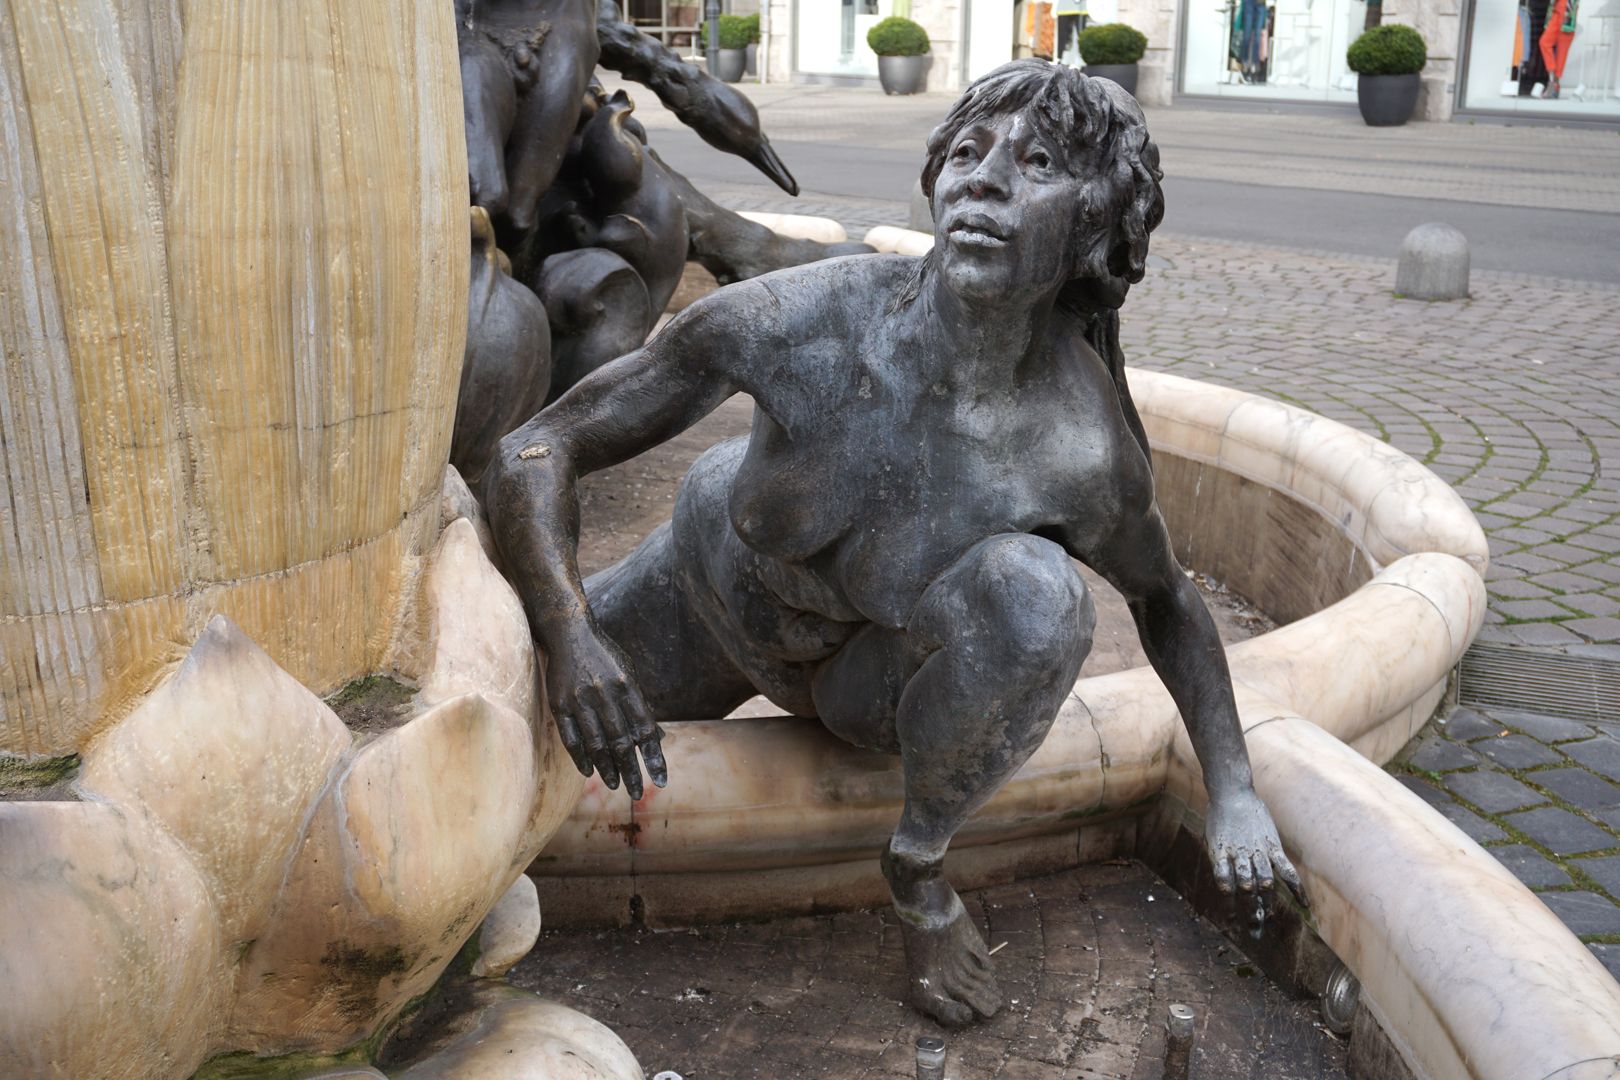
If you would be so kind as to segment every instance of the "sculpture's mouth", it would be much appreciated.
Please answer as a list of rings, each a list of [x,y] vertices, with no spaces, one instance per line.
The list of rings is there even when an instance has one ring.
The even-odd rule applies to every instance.
[[[975,212],[967,212],[955,219],[947,231],[952,242],[960,246],[991,249],[1006,246],[1008,239],[1005,228],[986,214]]]

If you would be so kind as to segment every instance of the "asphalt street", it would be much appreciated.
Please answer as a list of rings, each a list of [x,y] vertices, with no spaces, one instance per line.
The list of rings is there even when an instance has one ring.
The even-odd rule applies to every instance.
[[[1404,234],[1417,224],[1436,221],[1454,225],[1469,238],[1474,268],[1620,284],[1620,214],[1589,212],[1237,182],[1175,176],[1173,161],[1167,161],[1165,232],[1314,251],[1393,257]],[[825,196],[894,201],[901,206],[896,224],[904,224],[904,204],[919,170],[921,152],[842,143],[778,140],[776,146],[808,197]],[[760,175],[740,160],[714,151],[685,129],[656,131],[652,142],[666,161],[698,183],[758,184]]]

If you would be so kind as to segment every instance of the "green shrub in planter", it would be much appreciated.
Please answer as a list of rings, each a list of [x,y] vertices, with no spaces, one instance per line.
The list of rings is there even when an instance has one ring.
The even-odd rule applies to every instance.
[[[888,16],[872,26],[867,35],[867,44],[877,56],[918,56],[930,52],[929,40],[925,29],[912,20],[898,16]]]
[[[751,21],[750,17],[723,14],[719,18],[719,45],[720,49],[744,50],[752,40],[757,40],[758,31],[757,15]],[[707,42],[708,22],[704,21],[700,26],[700,44],[706,48]]]
[[[760,13],[755,13],[741,17],[746,26],[749,44],[757,44],[760,40],[761,33],[760,28]]]
[[[1350,45],[1347,54],[1347,62],[1350,69],[1359,75],[1405,75],[1419,73],[1427,63],[1426,45],[1421,35],[1413,27],[1397,24],[1383,24],[1367,30]]]
[[[1145,53],[1148,41],[1143,33],[1124,23],[1107,23],[1089,27],[1081,31],[1078,37],[1078,44],[1082,59],[1086,65],[1121,65],[1137,63]]]

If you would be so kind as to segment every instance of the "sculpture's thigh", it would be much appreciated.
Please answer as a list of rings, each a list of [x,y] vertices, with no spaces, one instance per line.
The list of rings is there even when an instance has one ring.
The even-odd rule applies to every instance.
[[[1069,557],[1054,543],[1026,534],[1006,534],[986,539],[969,550],[926,590],[904,631],[867,625],[817,671],[812,686],[818,716],[831,732],[858,746],[903,753],[905,743],[936,748],[982,746],[992,775],[1021,762],[1042,740],[1090,648],[1095,612],[1089,593]]]
[[[624,655],[656,722],[722,717],[755,694],[753,685],[733,664],[689,604],[684,588],[680,588],[669,522],[658,527],[625,560],[585,581],[588,604],[600,628]]]
[[[856,746],[888,753],[900,753],[895,716],[905,687],[922,663],[905,632],[869,624],[856,633],[835,656],[819,665],[811,685],[816,714],[831,733]]]
[[[901,829],[919,848],[941,854],[952,833],[1018,769],[1045,737],[1088,652],[1095,623],[1094,603],[1067,553],[1051,542],[1025,534],[1005,534],[978,543],[928,587],[906,630],[912,646],[926,658],[907,684],[896,713],[896,727],[905,775],[907,805]]]

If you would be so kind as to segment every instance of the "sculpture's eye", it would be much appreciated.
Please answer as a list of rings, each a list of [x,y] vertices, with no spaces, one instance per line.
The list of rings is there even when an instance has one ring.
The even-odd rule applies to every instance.
[[[1027,159],[1030,164],[1040,169],[1045,169],[1051,166],[1051,160],[1048,154],[1042,150],[1034,150],[1028,155]]]
[[[953,159],[958,162],[966,162],[976,159],[976,150],[970,142],[963,142],[956,147],[952,155]]]

